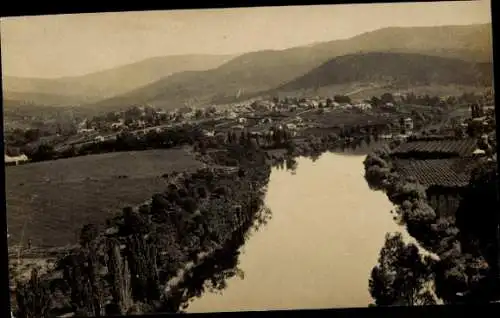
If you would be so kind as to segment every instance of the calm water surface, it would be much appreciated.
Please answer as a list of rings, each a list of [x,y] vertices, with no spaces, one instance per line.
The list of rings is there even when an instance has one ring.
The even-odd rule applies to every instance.
[[[274,169],[271,174],[266,201],[273,214],[272,219],[251,236],[243,247],[239,266],[244,272],[244,279],[235,277],[229,280],[226,289],[220,294],[207,292],[190,304],[187,312],[197,312],[317,308],[348,307],[366,307],[372,300],[368,291],[368,280],[372,268],[376,263],[387,232],[404,232],[403,228],[396,225],[389,212],[395,209],[383,193],[370,190],[364,178],[363,155],[346,155],[329,153],[322,156],[316,162],[303,158],[298,159],[298,166],[295,176],[288,171]],[[408,241],[407,233],[402,233]]]

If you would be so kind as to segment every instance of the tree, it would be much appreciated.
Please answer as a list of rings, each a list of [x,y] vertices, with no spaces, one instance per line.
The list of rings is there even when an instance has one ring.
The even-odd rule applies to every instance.
[[[387,92],[387,93],[382,94],[380,98],[380,102],[383,104],[389,103],[393,103],[395,102],[394,98],[392,94]]]
[[[81,231],[80,238],[80,242],[81,246],[86,247],[94,240],[98,237],[99,231],[99,229],[97,225],[93,224],[87,224],[85,225],[84,225]]]
[[[500,204],[498,198],[498,170],[496,166],[496,162],[483,162],[472,171],[469,185],[466,189],[464,196],[456,213],[456,222],[459,229],[460,229],[461,241],[465,248],[470,251],[481,251],[481,253],[492,268],[498,270],[497,266],[499,262],[495,248],[498,243],[498,211],[500,211]],[[477,241],[477,245],[472,243]]]
[[[51,300],[50,291],[48,285],[40,280],[37,269],[32,269],[31,278],[26,284],[17,283],[16,293],[17,307],[16,317],[23,318],[37,318],[48,317]]]
[[[195,115],[195,118],[200,119],[204,116],[204,110],[200,108],[196,109],[195,113],[194,117]]]
[[[338,103],[351,103],[351,100],[349,96],[345,95],[335,95],[334,97],[334,101]]]
[[[372,96],[371,100],[370,101],[371,105],[374,107],[379,107],[381,104],[381,102],[379,98],[375,96]]]
[[[120,250],[119,242],[115,240],[110,240],[108,243],[108,263],[107,265],[110,276],[110,280],[111,292],[113,299],[119,310],[119,314],[123,315],[126,314],[133,304],[130,278],[130,272],[127,260],[122,257]]]
[[[372,270],[371,277],[369,281],[369,290],[377,306],[406,305],[412,306],[419,305],[435,304],[434,296],[429,286],[432,276],[431,268],[433,263],[432,259],[428,257],[422,258],[416,245],[412,244],[405,244],[400,233],[391,234],[387,233],[384,246],[380,252],[378,264]]]
[[[42,144],[32,152],[29,156],[30,157],[32,161],[41,161],[50,160],[54,158],[55,154],[54,148],[51,146],[46,144]]]
[[[128,240],[128,255],[127,259],[130,265],[131,280],[132,294],[135,300],[144,302],[158,300],[160,299],[160,289],[157,265],[157,248],[155,242],[150,240],[146,239],[144,235],[138,234],[132,234]]]

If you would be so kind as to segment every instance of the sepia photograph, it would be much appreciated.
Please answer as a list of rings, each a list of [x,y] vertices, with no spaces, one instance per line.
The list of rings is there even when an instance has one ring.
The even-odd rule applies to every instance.
[[[2,17],[0,21],[6,218],[11,316],[16,318],[85,317],[163,313],[194,313],[492,303],[500,301],[500,242],[497,146],[493,74],[492,13],[490,0],[347,4],[84,13]]]

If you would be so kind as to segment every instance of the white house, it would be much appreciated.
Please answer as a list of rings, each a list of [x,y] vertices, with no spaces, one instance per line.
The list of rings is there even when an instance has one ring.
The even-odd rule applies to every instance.
[[[29,160],[27,156],[23,154],[19,155],[21,156],[16,156],[12,157],[5,154],[4,158],[5,160],[5,164],[10,165],[18,165],[22,163],[26,162]]]
[[[356,107],[362,110],[368,110],[372,109],[372,106],[368,103],[358,103],[360,104],[356,104]]]
[[[86,134],[95,132],[95,129],[93,128],[88,129],[86,128],[81,128],[83,129],[79,129],[78,132],[80,134]]]
[[[482,157],[480,156],[485,156],[486,152],[483,150],[478,148],[474,150],[472,154],[474,155],[472,156]]]
[[[113,129],[117,129],[123,127],[124,125],[124,123],[120,121],[121,122],[116,122],[111,124],[111,128]]]
[[[263,124],[272,123],[272,119],[270,117],[266,117],[262,119],[261,120],[261,124]]]
[[[226,117],[229,119],[233,119],[237,118],[237,114],[233,111],[229,111],[226,113]]]
[[[204,132],[203,132],[206,137],[213,137],[215,136],[215,132],[212,130],[213,131],[204,130]]]
[[[247,119],[243,117],[239,117],[241,118],[238,118],[238,123],[243,124],[245,124],[247,121]]]
[[[100,136],[96,136],[94,139],[94,141],[98,142],[102,142],[106,139],[104,137],[99,135]]]

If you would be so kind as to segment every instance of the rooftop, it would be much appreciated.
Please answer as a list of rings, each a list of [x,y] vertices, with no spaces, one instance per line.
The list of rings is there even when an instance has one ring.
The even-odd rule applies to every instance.
[[[476,161],[469,158],[459,158],[457,159],[446,159],[424,160],[402,159],[395,160],[394,163],[397,170],[402,176],[416,178],[417,182],[426,187],[432,186],[455,187],[463,187],[468,184],[472,170],[475,167]]]
[[[395,156],[400,154],[417,153],[440,153],[454,155],[460,157],[470,156],[477,147],[477,141],[472,138],[468,138],[464,139],[454,139],[432,140],[422,141],[424,140],[411,141],[401,144],[391,153]]]

